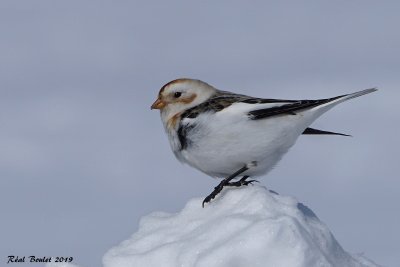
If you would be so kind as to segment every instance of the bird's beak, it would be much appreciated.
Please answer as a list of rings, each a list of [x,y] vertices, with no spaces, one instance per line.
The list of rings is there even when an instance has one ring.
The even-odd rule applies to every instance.
[[[161,109],[165,107],[166,105],[166,103],[158,98],[153,104],[152,103],[151,109]]]

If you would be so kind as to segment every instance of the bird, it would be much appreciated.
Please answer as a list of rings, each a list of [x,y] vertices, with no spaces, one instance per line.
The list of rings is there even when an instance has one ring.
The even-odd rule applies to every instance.
[[[159,91],[156,101],[151,105],[151,109],[156,109],[160,111],[161,120],[168,137],[171,148],[176,158],[181,162],[189,165],[211,177],[223,179],[204,200],[202,206],[214,199],[226,186],[245,186],[258,181],[253,179],[266,174],[273,168],[295,143],[300,135],[336,135],[349,136],[345,134],[317,129],[309,127],[317,118],[338,104],[351,99],[374,92],[378,88],[371,88],[352,93],[329,98],[313,100],[293,100],[261,98],[220,90],[209,84],[200,80],[185,78],[179,78],[166,83]]]

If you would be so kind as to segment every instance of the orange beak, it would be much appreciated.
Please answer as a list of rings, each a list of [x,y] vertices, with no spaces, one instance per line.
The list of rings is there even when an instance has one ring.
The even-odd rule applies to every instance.
[[[166,103],[158,98],[153,104],[152,103],[151,109],[161,109],[165,107],[166,105]]]

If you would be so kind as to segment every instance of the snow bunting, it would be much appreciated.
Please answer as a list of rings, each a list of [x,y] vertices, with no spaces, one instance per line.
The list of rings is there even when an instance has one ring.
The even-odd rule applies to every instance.
[[[255,181],[247,178],[263,175],[270,171],[302,134],[323,134],[340,135],[344,134],[308,128],[318,117],[339,103],[378,90],[373,88],[353,93],[325,99],[313,100],[288,100],[257,98],[225,91],[221,91],[202,81],[191,79],[178,79],[165,84],[159,92],[157,100],[152,104],[151,109],[159,109],[164,127],[167,133],[171,147],[177,159],[195,168],[212,177],[224,178],[211,194],[204,199],[203,204],[210,201],[226,186],[236,186],[247,185]],[[238,181],[230,182],[237,177],[242,177]]]

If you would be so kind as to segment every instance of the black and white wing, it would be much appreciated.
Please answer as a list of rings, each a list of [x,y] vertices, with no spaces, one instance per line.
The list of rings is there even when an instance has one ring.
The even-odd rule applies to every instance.
[[[181,143],[183,148],[187,146],[188,141],[185,137],[187,132],[195,128],[194,119],[204,112],[209,112],[214,113],[221,112],[225,110],[232,110],[242,104],[245,108],[236,109],[240,112],[245,112],[250,120],[258,120],[267,119],[271,117],[280,116],[296,115],[298,112],[324,105],[336,104],[344,101],[353,98],[376,91],[376,87],[358,92],[325,99],[311,100],[292,100],[274,99],[256,98],[244,95],[241,95],[223,91],[219,91],[212,97],[208,100],[198,105],[183,112],[181,116],[181,122],[178,131]],[[336,135],[349,136],[345,134],[321,130],[310,128],[306,128],[303,133],[306,135]]]

